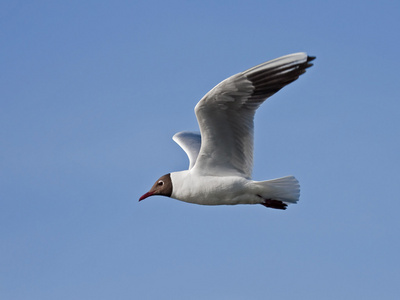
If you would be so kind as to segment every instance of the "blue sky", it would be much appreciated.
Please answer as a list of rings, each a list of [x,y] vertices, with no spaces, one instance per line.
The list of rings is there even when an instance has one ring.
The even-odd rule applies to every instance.
[[[400,125],[399,58],[400,2],[396,1],[218,1],[0,1],[0,142],[0,299],[396,299],[400,293],[399,182]],[[283,212],[256,206],[212,207],[193,205],[162,197],[152,197],[138,204],[138,199],[161,174],[188,168],[186,154],[170,139],[175,132],[198,129],[192,108],[205,93],[226,77],[273,58],[300,51],[317,56],[314,67],[298,80],[268,100],[257,112],[255,122],[255,155],[254,180],[264,180],[292,174],[300,180],[302,190],[300,202]]]

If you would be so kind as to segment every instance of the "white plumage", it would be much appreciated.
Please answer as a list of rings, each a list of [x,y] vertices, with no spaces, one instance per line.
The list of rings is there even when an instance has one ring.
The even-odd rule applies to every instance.
[[[142,196],[140,200],[152,195],[163,195],[187,202],[208,205],[233,204],[262,204],[271,208],[285,209],[287,203],[296,203],[299,198],[300,190],[298,182],[295,177],[291,176],[265,181],[251,181],[251,176],[253,164],[253,122],[255,111],[265,100],[285,86],[298,78],[309,67],[313,65],[309,62],[315,58],[310,57],[305,53],[296,53],[272,60],[232,76],[218,84],[199,101],[195,108],[196,115],[200,129],[200,134],[191,132],[179,132],[173,138],[187,154],[190,162],[188,170],[165,175],[158,180],[149,192]]]

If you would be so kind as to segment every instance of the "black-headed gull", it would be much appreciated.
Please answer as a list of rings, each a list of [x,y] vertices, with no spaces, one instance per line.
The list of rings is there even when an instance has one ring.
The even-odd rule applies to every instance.
[[[286,209],[287,205],[298,201],[300,193],[300,186],[294,175],[265,181],[251,181],[253,162],[253,121],[256,110],[266,99],[288,84],[294,81],[305,72],[306,68],[312,66],[311,62],[315,57],[308,57],[306,53],[295,53],[269,61],[232,76],[218,84],[199,101],[195,108],[195,112],[199,125],[201,134],[190,132],[181,132],[174,135],[173,139],[187,154],[190,162],[189,169],[178,172],[172,172],[159,178],[148,192],[141,197],[139,201],[154,195],[161,195],[196,204],[209,205],[261,204],[267,207],[279,209]]]

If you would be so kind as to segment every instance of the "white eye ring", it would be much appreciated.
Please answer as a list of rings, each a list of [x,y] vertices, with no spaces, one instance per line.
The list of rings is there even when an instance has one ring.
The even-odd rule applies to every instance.
[[[160,181],[158,181],[157,185],[160,186],[164,185],[164,183],[161,179]]]

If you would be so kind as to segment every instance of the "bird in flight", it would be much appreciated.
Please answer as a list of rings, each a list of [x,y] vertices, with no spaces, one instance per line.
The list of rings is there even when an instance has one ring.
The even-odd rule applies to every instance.
[[[312,65],[311,61],[316,58],[303,53],[294,53],[261,64],[230,77],[221,82],[205,95],[196,105],[195,112],[201,133],[183,131],[174,135],[173,139],[186,153],[190,161],[188,170],[174,172],[164,175],[158,179],[147,193],[140,197],[139,202],[150,196],[159,195],[169,197],[186,202],[204,205],[260,204],[275,209],[286,209],[288,204],[294,204],[299,200],[300,192],[300,186],[294,175],[265,181],[255,181],[251,179],[253,159],[254,116],[258,107],[268,98],[290,83],[294,81]]]

